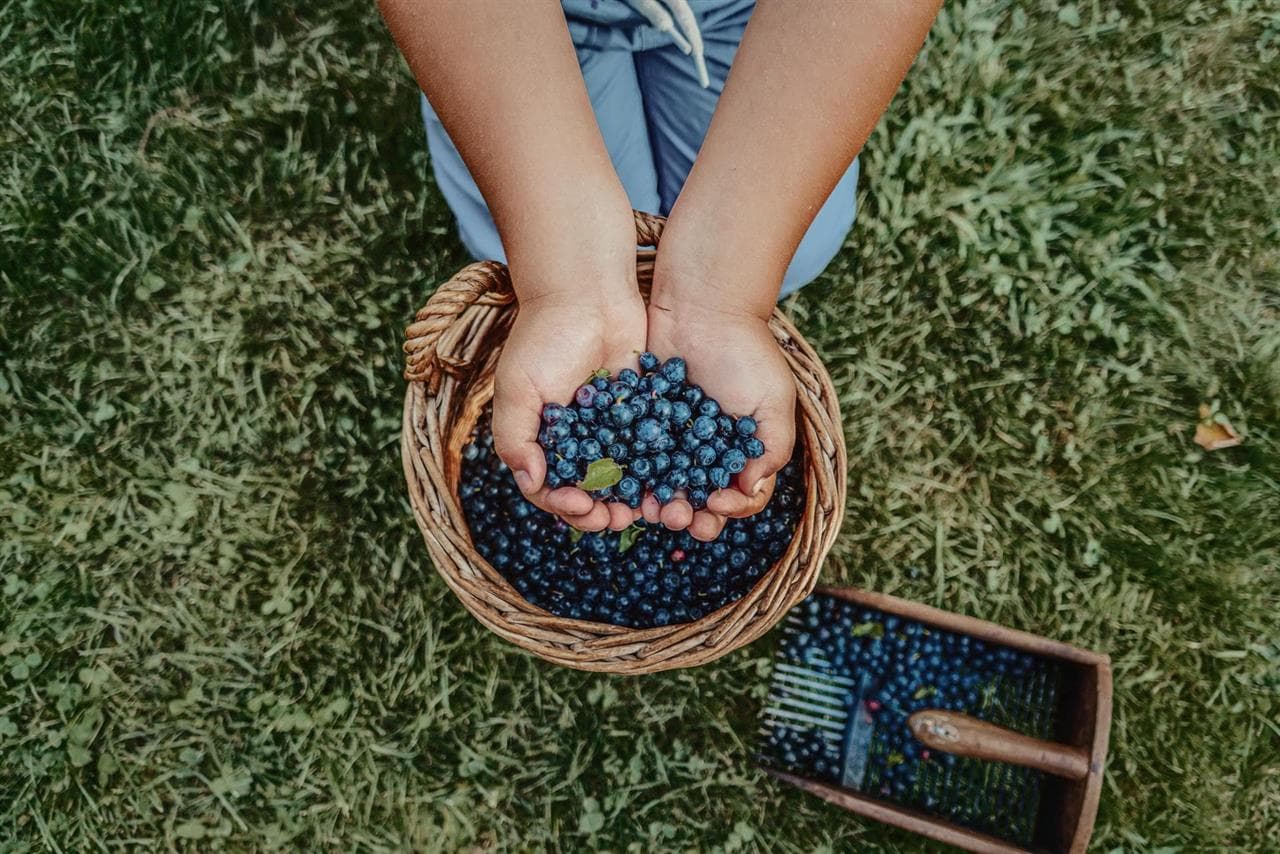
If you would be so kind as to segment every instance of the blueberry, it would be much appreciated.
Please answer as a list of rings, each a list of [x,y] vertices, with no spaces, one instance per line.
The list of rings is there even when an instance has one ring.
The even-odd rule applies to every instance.
[[[653,463],[653,469],[655,474],[661,474],[667,471],[672,464],[672,459],[666,452],[658,452],[652,457]]]
[[[610,385],[609,390],[614,397],[615,401],[621,402],[630,399],[634,388],[618,380],[614,380]]]
[[[614,402],[613,397],[608,391],[600,390],[596,394],[593,400],[593,407],[601,410],[608,409]]]
[[[642,370],[647,372],[652,371],[658,367],[659,363],[658,357],[653,353],[649,351],[645,351],[639,355],[639,366]]]
[[[562,460],[556,463],[556,474],[563,480],[570,481],[577,480],[577,465],[570,460]]]
[[[664,483],[657,486],[653,491],[654,496],[660,504],[665,504],[670,502],[674,497],[674,490],[671,485]]]
[[[565,479],[560,477],[556,471],[553,469],[547,472],[546,479],[546,484],[549,489],[556,489],[565,484]]]
[[[712,485],[718,489],[728,488],[731,478],[730,474],[722,467],[717,466],[712,468],[708,472],[708,477]]]
[[[692,452],[703,442],[698,436],[691,432],[687,432],[682,435],[680,441],[680,447],[687,451]]]
[[[654,374],[650,379],[651,388],[654,393],[661,396],[667,393],[671,387],[671,383],[667,378],[660,374]]]
[[[701,488],[706,486],[709,481],[706,469],[699,467],[694,467],[689,470],[688,477],[688,485],[693,488]]]
[[[688,469],[673,469],[667,473],[667,483],[674,489],[682,489],[688,486]]]
[[[610,418],[614,425],[621,427],[625,427],[631,424],[635,417],[635,414],[630,407],[622,403],[615,403],[609,409]]]
[[[662,429],[658,421],[652,418],[646,418],[641,420],[636,424],[635,431],[636,439],[648,443],[656,440],[662,435]]]
[[[617,483],[617,492],[620,497],[627,499],[640,494],[641,488],[641,482],[634,477],[629,475],[624,477]]]
[[[717,454],[713,445],[702,445],[695,450],[693,454],[694,461],[700,466],[709,466],[716,462]]]
[[[649,478],[653,473],[653,463],[651,459],[646,457],[641,457],[633,461],[628,468],[629,472],[637,478],[644,480]]]
[[[575,459],[579,451],[579,441],[573,437],[562,440],[556,444],[556,452],[562,457],[567,460],[571,460]]]
[[[571,433],[571,429],[570,425],[562,421],[557,421],[547,429],[548,438],[554,442],[556,442],[569,437]]]
[[[684,401],[677,401],[671,404],[672,408],[672,420],[682,425],[689,421],[692,416],[692,409],[688,403]]]
[[[554,403],[547,403],[542,410],[542,419],[548,424],[554,423],[560,419],[565,412],[565,407]]]
[[[750,437],[754,435],[757,429],[757,422],[750,416],[744,416],[736,420],[735,429],[738,435],[744,437]]]
[[[691,467],[692,461],[689,455],[682,451],[678,451],[671,455],[671,468],[674,470],[686,470]]]
[[[686,363],[681,357],[672,357],[662,364],[660,371],[664,378],[673,384],[683,383],[686,378]]]
[[[694,385],[689,385],[684,391],[682,395],[683,400],[692,406],[698,405],[704,397],[704,393],[700,386]]]
[[[695,510],[705,508],[709,497],[706,489],[700,488],[691,488],[688,494],[690,503]]]
[[[633,458],[637,456],[645,454],[649,449],[648,443],[637,440],[631,443],[630,451]]]
[[[609,388],[610,382],[607,378],[601,377],[594,377],[591,381],[591,385],[598,391],[604,391]]]
[[[650,409],[650,405],[647,399],[643,397],[633,397],[627,401],[627,404],[632,411],[636,418],[640,418],[649,414]]]
[[[609,455],[615,462],[620,463],[626,462],[629,457],[628,447],[619,441],[609,445],[607,449]]]
[[[589,438],[580,441],[578,445],[578,453],[579,457],[588,461],[593,461],[602,457],[602,447],[601,442],[595,439]]]
[[[725,471],[730,475],[739,473],[745,468],[746,460],[746,456],[741,450],[735,449],[731,449],[725,452],[721,460]]]
[[[746,456],[753,459],[758,458],[764,454],[765,448],[763,444],[758,438],[753,437],[745,440],[742,445],[742,449]]]
[[[698,410],[701,415],[714,418],[720,414],[720,408],[718,402],[713,399],[705,398],[699,403]]]
[[[712,438],[716,432],[716,425],[713,418],[705,415],[702,415],[694,420],[692,428],[692,435],[701,440],[707,440]]]
[[[660,398],[654,400],[650,408],[651,413],[660,420],[668,420],[672,417],[673,411],[673,404],[668,400]]]
[[[635,370],[628,368],[624,368],[619,372],[617,381],[630,388],[636,387],[640,379],[638,374]]]

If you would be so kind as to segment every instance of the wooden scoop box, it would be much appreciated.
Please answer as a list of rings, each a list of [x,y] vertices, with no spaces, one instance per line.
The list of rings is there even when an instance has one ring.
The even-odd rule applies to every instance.
[[[1045,775],[1032,846],[1024,848],[928,814],[802,776],[765,767],[767,773],[852,812],[971,851],[998,854],[1033,851],[1037,854],[1079,854],[1087,849],[1098,807],[1110,728],[1112,700],[1110,657],[1060,642],[890,596],[848,588],[819,587],[816,592],[930,626],[1026,652],[1058,663],[1064,677],[1058,700],[1058,723],[1055,741],[1067,747],[1077,756],[1079,779]]]

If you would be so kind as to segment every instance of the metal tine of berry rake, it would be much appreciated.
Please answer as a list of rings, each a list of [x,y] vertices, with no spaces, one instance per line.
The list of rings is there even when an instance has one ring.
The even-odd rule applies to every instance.
[[[820,656],[814,656],[809,667],[780,662],[775,663],[773,681],[764,715],[766,720],[793,727],[799,724],[815,729],[830,740],[843,740],[847,723],[847,705],[856,684],[851,678],[840,675]]]

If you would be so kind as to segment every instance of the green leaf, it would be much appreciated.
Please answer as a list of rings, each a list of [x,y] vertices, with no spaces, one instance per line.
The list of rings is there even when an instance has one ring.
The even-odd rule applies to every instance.
[[[644,532],[645,527],[634,523],[633,525],[623,530],[620,534],[617,548],[618,554],[624,554],[634,545],[636,541]]]
[[[174,834],[180,838],[196,840],[205,838],[206,830],[204,826],[201,822],[195,820],[191,820],[178,825],[174,829]]]
[[[584,531],[570,526],[569,537],[571,543],[576,544],[580,541],[584,534]]]
[[[578,487],[588,492],[607,488],[617,484],[622,478],[624,469],[610,457],[605,457],[589,463],[585,478],[577,483]]]
[[[593,798],[586,798],[583,803],[583,812],[580,817],[579,832],[589,834],[598,832],[604,827],[605,818],[600,809],[598,801]]]
[[[882,624],[872,621],[868,621],[856,625],[852,628],[851,633],[853,637],[872,636],[878,638],[883,637],[884,632]]]
[[[592,379],[608,379],[611,375],[609,370],[605,368],[599,368],[592,374]]]
[[[74,743],[67,744],[67,751],[70,762],[73,767],[83,767],[91,762],[92,756],[88,749],[82,745]]]

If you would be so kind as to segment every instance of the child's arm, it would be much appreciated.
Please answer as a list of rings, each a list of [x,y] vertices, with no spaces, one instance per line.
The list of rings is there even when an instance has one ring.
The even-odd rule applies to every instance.
[[[714,495],[709,508],[722,514],[747,515],[762,506],[772,486],[771,476],[789,459],[794,441],[794,392],[786,365],[765,327],[788,264],[811,221],[873,129],[918,52],[940,4],[939,0],[758,0],[702,147],[670,218],[657,260],[649,336],[654,349],[679,345],[707,389],[728,409],[756,412],[767,455],[749,463],[734,489]],[[718,530],[715,519],[696,519],[695,532],[702,536]],[[704,341],[705,365],[699,364],[698,343]],[[746,495],[758,481],[762,490],[752,498]]]
[[[627,196],[614,170],[594,117],[561,7],[555,0],[378,0],[387,25],[482,192],[497,225],[520,304],[520,313],[498,368],[494,407],[495,444],[501,457],[516,471],[521,488],[540,504],[583,528],[597,529],[610,522],[609,509],[578,489],[543,490],[545,464],[536,440],[542,401],[568,402],[575,388],[597,367],[622,368],[645,348],[645,314],[634,283],[635,233]]]

